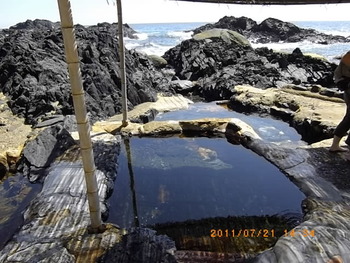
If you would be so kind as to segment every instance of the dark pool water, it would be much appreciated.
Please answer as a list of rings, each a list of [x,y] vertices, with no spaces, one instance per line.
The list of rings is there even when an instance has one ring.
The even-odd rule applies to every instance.
[[[155,229],[158,234],[165,234],[175,241],[178,250],[208,251],[236,255],[240,258],[250,258],[274,245],[280,236],[302,221],[301,201],[306,197],[280,170],[260,156],[240,145],[232,145],[224,138],[207,138],[203,137],[191,138],[140,138],[134,137],[124,141],[120,155],[118,173],[113,194],[110,200],[110,216],[108,221],[125,228],[137,226],[145,226]],[[252,126],[262,139],[269,142],[290,142],[302,144],[301,136],[287,124],[278,120],[234,112],[214,102],[208,103],[190,104],[189,109],[159,114],[155,120],[187,120],[203,118],[237,118]],[[246,229],[257,232],[262,230],[265,236],[253,234]],[[246,231],[244,236],[236,236],[240,230]]]
[[[23,222],[23,213],[29,204],[32,199],[41,191],[42,185],[40,184],[31,184],[27,178],[19,174],[11,175],[4,179],[0,183],[0,247],[0,251],[6,243],[14,234],[21,226]]]
[[[267,141],[272,142],[290,141],[297,142],[301,141],[301,137],[294,128],[290,127],[287,123],[268,117],[260,117],[256,115],[249,115],[232,111],[228,109],[223,105],[219,105],[215,102],[198,102],[193,104],[190,104],[188,109],[181,110],[172,112],[161,113],[156,116],[155,120],[191,120],[203,118],[237,118],[245,122],[249,125],[253,127],[260,137]]]
[[[109,221],[117,224],[122,227],[129,227],[137,225],[144,226],[167,223],[177,223],[189,220],[201,220],[209,218],[234,216],[239,217],[265,216],[301,214],[301,202],[305,197],[299,190],[281,171],[261,157],[240,145],[229,144],[224,138],[179,138],[175,137],[167,138],[138,138],[134,137],[125,142],[130,151],[128,155],[124,144],[120,155],[118,173],[113,194],[110,200],[111,208]]]

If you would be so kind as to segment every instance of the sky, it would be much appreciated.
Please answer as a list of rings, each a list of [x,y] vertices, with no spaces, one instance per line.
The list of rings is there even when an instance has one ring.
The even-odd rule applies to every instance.
[[[237,17],[244,16],[251,18],[256,21],[260,22],[265,19],[271,17],[290,22],[297,21],[346,21],[350,20],[349,14],[350,8],[350,4],[312,5],[300,6],[264,6],[242,5],[215,4],[203,3],[183,2],[174,0],[122,0],[123,16],[123,23],[133,24],[138,23],[155,23],[178,22],[216,22],[221,18],[225,16],[233,16]],[[20,22],[24,22],[28,19],[46,19],[55,22],[59,21],[59,14],[57,4],[57,0],[1,0],[0,19],[0,28],[7,28]],[[107,0],[70,0],[74,19],[74,23],[78,23],[84,25],[92,25],[102,22],[117,22],[117,9],[112,0],[107,3]]]

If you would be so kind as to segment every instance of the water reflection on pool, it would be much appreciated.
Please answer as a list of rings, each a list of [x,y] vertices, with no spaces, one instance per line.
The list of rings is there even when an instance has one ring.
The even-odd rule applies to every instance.
[[[301,202],[304,196],[295,185],[288,180],[277,168],[258,155],[240,145],[231,145],[223,138],[132,138],[127,143],[130,147],[129,157],[123,145],[120,156],[118,173],[113,194],[110,200],[111,208],[109,221],[124,227],[129,227],[138,224],[143,226],[169,222],[181,222],[189,219],[194,220],[213,217],[281,215],[294,213],[301,214]]]
[[[16,232],[23,222],[23,216],[22,214],[31,201],[40,191],[42,187],[41,184],[33,184],[29,183],[28,179],[19,174],[14,175],[10,175],[6,178],[0,181],[0,207],[1,211],[0,216],[0,251],[6,243],[14,234]]]
[[[302,217],[301,202],[305,197],[299,190],[280,170],[260,156],[240,145],[232,145],[224,138],[208,138],[204,137],[188,138],[171,137],[167,138],[140,138],[134,137],[124,141],[119,159],[118,173],[113,194],[110,200],[111,207],[109,221],[125,228],[136,226],[146,226],[156,229],[159,234],[166,234],[175,241],[177,249],[233,253],[241,255],[254,255],[274,245],[279,237],[299,223]],[[271,142],[286,142],[301,143],[299,134],[287,124],[277,120],[242,114],[231,111],[212,102],[210,103],[195,103],[186,110],[159,114],[155,120],[187,120],[203,118],[238,118],[252,126],[263,140]],[[267,230],[267,236],[249,236],[233,237],[232,233],[241,229]],[[229,236],[212,237],[212,231]]]
[[[296,142],[300,141],[301,137],[296,130],[290,127],[287,123],[277,120],[273,119],[269,117],[263,118],[256,115],[248,115],[232,111],[223,106],[219,105],[215,102],[198,102],[193,104],[190,104],[188,109],[181,110],[172,112],[161,113],[156,116],[155,120],[191,120],[203,118],[237,118],[245,122],[254,128],[254,129],[264,140],[272,142],[291,141]]]

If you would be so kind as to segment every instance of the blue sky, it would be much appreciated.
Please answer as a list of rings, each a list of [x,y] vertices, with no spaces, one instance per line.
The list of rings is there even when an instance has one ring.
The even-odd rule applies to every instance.
[[[342,21],[350,20],[349,16],[350,4],[293,6],[261,6],[239,5],[215,4],[186,2],[166,0],[122,0],[123,8],[123,23],[139,23],[183,22],[215,22],[225,15],[238,17],[243,16],[249,17],[257,21],[261,21],[266,18],[271,17],[277,18],[286,21],[309,21],[314,20],[323,21],[327,20]],[[59,21],[59,17],[56,0],[2,0],[0,12],[0,28],[5,28],[28,19],[47,19],[53,21]],[[100,22],[117,22],[117,14],[116,7],[111,4],[114,0],[109,0],[110,4],[109,6],[106,0],[71,0],[72,9],[74,17],[74,22],[86,25],[91,25]]]

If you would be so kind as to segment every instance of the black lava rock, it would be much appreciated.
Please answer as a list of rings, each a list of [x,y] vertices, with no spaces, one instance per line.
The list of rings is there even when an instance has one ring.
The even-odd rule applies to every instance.
[[[63,40],[59,23],[55,23],[45,20],[28,21],[0,31],[0,91],[11,98],[9,105],[14,113],[25,118],[27,124],[36,124],[42,117],[53,114],[69,115],[73,113],[73,108],[68,77],[67,65],[65,61]],[[94,26],[87,27],[76,25],[75,30],[78,46],[79,55],[81,59],[81,70],[84,89],[86,93],[86,104],[93,120],[102,119],[121,112],[121,90],[119,48],[117,37],[117,24],[101,23]],[[146,101],[155,101],[157,91],[167,91],[168,79],[160,72],[155,69],[152,62],[145,56],[133,51],[126,50],[126,67],[129,108]],[[125,35],[132,38],[135,32],[128,25],[124,25]]]
[[[56,158],[63,154],[67,150],[71,147],[76,144],[74,140],[71,136],[69,132],[62,125],[58,124],[47,128],[38,135],[35,139],[30,141],[25,145],[21,159],[19,162],[19,169],[24,175],[28,176],[31,182],[36,182],[41,179],[46,175],[46,170]]]
[[[249,85],[263,89],[274,87],[280,87],[287,84],[304,85],[319,85],[327,87],[334,87],[333,75],[336,65],[325,60],[308,56],[304,56],[300,49],[295,49],[291,54],[275,52],[267,48],[259,48],[255,49],[247,45],[243,45],[238,42],[230,42],[223,38],[217,37],[210,37],[203,39],[198,39],[195,34],[194,38],[184,41],[180,44],[166,52],[163,56],[174,69],[177,77],[182,80],[189,80],[196,83],[196,87],[190,91],[197,94],[208,100],[215,100],[228,99],[235,93],[234,88],[237,85]]]
[[[221,28],[236,31],[243,35],[253,43],[289,42],[309,41],[313,43],[324,44],[341,43],[350,42],[350,38],[348,37],[327,34],[319,32],[313,29],[301,28],[289,22],[285,22],[274,18],[267,18],[259,24],[255,21],[246,17],[241,17],[237,18],[232,16],[225,16],[216,23],[212,24],[207,24],[198,28],[193,31],[195,34],[214,28]]]

